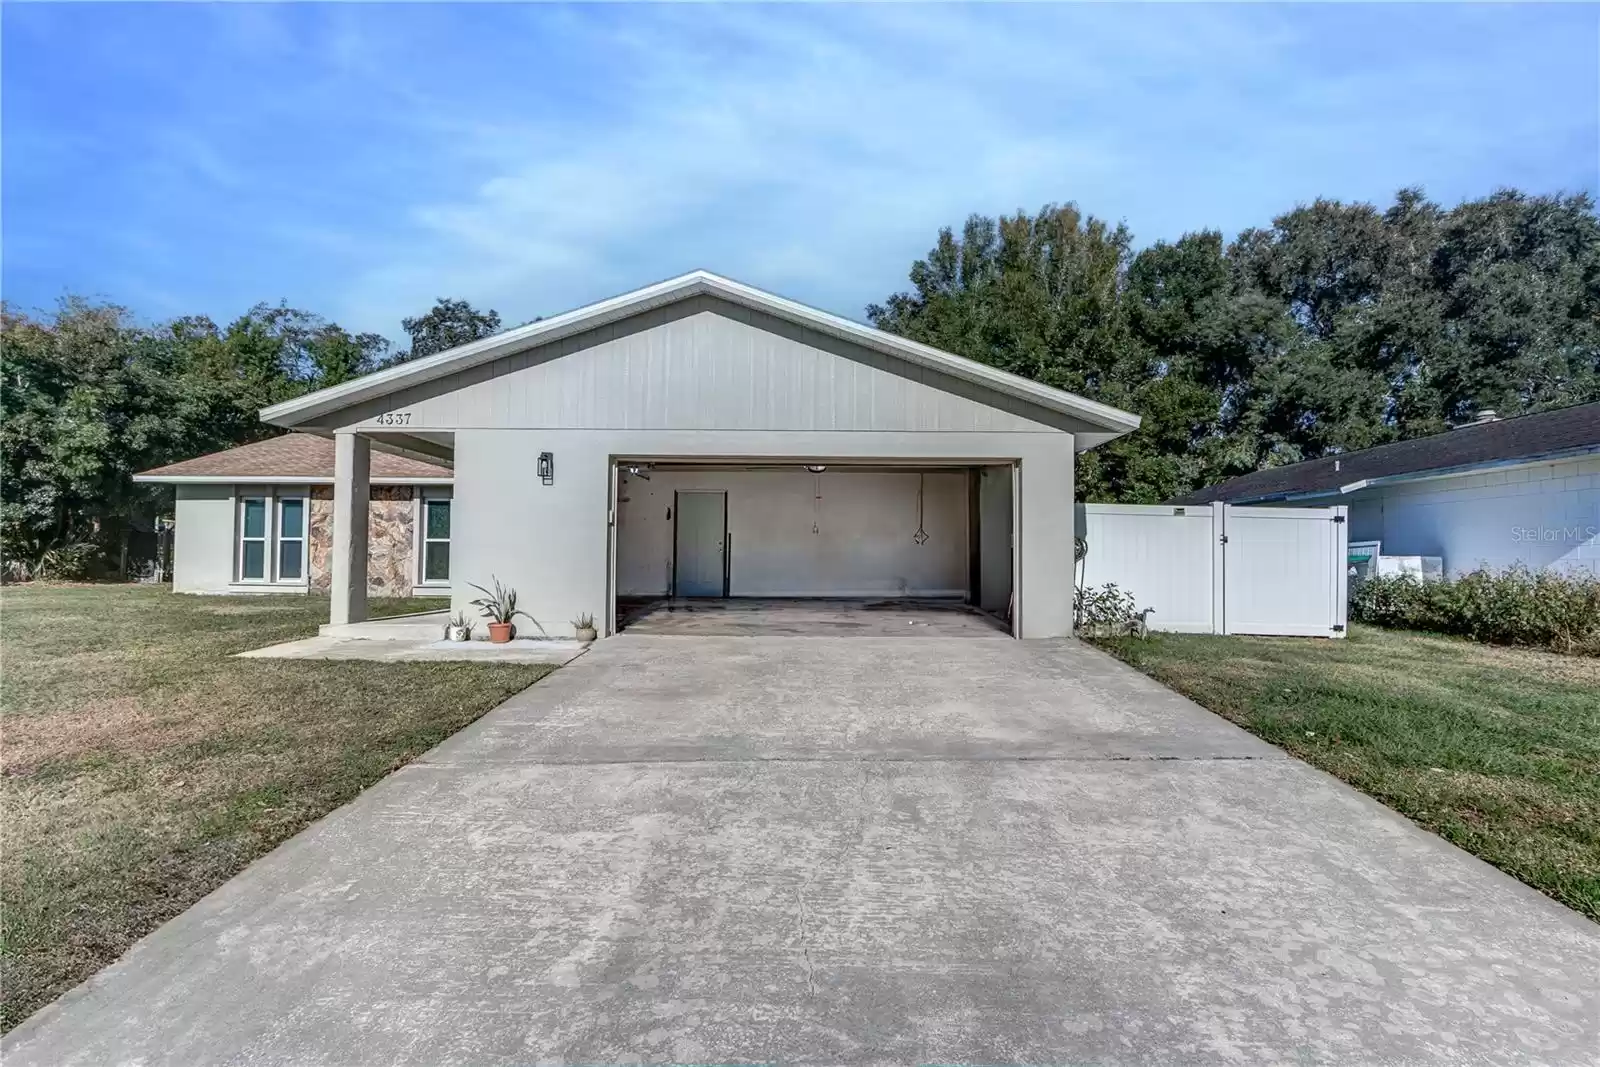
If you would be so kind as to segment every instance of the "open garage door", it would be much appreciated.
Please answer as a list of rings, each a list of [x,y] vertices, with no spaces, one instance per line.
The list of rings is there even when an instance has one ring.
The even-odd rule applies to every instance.
[[[617,481],[615,586],[621,625],[626,626],[630,607],[654,600],[680,601],[718,599],[913,601],[964,606],[1005,618],[1011,604],[1010,467],[996,469],[990,489],[984,486],[985,469],[963,466],[890,466],[818,464],[701,465],[658,463],[620,464]],[[993,546],[1004,540],[1004,550],[982,551],[985,529]],[[1005,530],[994,525],[1003,510]]]

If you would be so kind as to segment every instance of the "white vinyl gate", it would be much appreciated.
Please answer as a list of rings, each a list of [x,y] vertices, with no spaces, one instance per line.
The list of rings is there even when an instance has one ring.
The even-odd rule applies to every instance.
[[[1192,506],[1080,505],[1077,532],[1086,542],[1088,552],[1081,566],[1083,587],[1097,588],[1111,582],[1134,597],[1137,608],[1153,608],[1148,620],[1151,629],[1177,632],[1340,637],[1345,633],[1347,610],[1347,508],[1237,507],[1220,503]]]

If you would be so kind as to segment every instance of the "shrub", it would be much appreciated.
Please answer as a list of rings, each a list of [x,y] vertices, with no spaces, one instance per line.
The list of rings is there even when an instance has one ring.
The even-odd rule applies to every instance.
[[[1372,577],[1352,586],[1350,612],[1352,619],[1381,626],[1424,630],[1459,635],[1487,643],[1542,646],[1561,652],[1600,655],[1600,579],[1546,571],[1534,572],[1520,566],[1501,571],[1477,570],[1448,581],[1424,582],[1408,576]]]
[[[1145,636],[1147,632],[1147,618],[1153,609],[1137,610],[1135,598],[1112,582],[1097,589],[1076,589],[1074,605],[1075,625],[1079,632],[1089,636],[1119,636],[1126,635]]]
[[[89,541],[72,541],[45,550],[32,559],[8,556],[0,572],[0,578],[9,583],[45,580],[50,581],[86,581],[104,578],[109,570],[102,548]]]

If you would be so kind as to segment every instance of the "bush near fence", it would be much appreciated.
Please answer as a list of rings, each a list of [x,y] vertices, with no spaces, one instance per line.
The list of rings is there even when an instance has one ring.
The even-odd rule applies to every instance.
[[[1600,655],[1600,578],[1553,572],[1535,572],[1519,567],[1499,571],[1477,570],[1446,581],[1424,582],[1408,576],[1375,577],[1351,585],[1350,614],[1353,620],[1383,626],[1459,635],[1487,643],[1546,647],[1562,653]]]

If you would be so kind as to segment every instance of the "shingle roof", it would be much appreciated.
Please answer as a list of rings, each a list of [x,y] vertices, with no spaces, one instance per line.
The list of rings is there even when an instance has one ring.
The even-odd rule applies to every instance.
[[[304,433],[289,433],[284,435],[156,468],[136,475],[137,479],[154,481],[170,478],[206,478],[227,477],[292,481],[330,481],[334,476],[335,447],[332,439]],[[371,479],[389,480],[453,478],[453,471],[446,467],[374,450],[371,456]]]
[[[1171,501],[1175,504],[1196,504],[1217,501],[1240,503],[1316,494],[1333,495],[1348,487],[1376,479],[1458,469],[1569,452],[1600,449],[1600,403],[1592,403],[1488,422],[1471,424],[1443,433],[1254,472],[1225,481]]]

